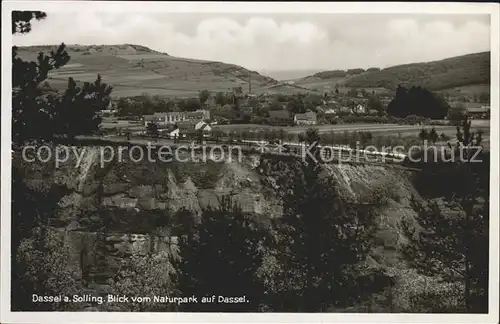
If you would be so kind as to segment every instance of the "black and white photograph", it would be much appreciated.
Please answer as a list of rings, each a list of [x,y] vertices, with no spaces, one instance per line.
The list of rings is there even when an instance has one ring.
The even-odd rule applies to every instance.
[[[499,4],[490,3],[373,3],[283,2],[4,1],[2,7],[1,323],[108,322],[262,322],[429,322],[498,323],[499,281],[498,163],[499,123]]]

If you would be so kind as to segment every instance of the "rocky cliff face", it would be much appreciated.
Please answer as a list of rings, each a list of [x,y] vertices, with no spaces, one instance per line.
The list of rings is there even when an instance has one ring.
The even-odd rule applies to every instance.
[[[199,216],[204,208],[217,208],[223,197],[231,196],[244,212],[250,213],[264,220],[269,218],[280,217],[282,210],[280,197],[291,178],[288,162],[249,155],[239,162],[228,162],[186,163],[174,162],[166,163],[121,161],[115,160],[101,164],[102,152],[98,147],[84,147],[81,161],[71,158],[56,169],[53,163],[15,163],[23,170],[25,184],[36,190],[57,189],[58,202],[49,223],[63,234],[71,249],[71,264],[77,269],[87,269],[91,290],[106,291],[111,276],[117,269],[121,259],[134,254],[143,254],[149,251],[175,253],[176,238],[168,228],[171,216],[185,209]],[[374,267],[399,268],[402,261],[400,246],[407,240],[401,230],[403,221],[416,226],[416,214],[411,205],[411,199],[422,199],[412,185],[412,173],[405,170],[372,165],[323,165],[323,177],[334,177],[345,200],[382,198],[386,200],[378,212],[377,221],[376,245],[366,263]]]

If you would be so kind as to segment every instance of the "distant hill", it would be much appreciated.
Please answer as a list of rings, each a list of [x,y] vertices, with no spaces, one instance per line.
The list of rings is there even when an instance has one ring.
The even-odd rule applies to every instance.
[[[67,65],[50,73],[48,82],[52,88],[61,89],[66,86],[68,77],[72,77],[78,82],[95,81],[97,74],[102,74],[103,81],[115,87],[112,95],[116,97],[135,96],[146,92],[152,95],[181,96],[192,96],[204,89],[212,91],[229,91],[236,87],[242,87],[244,91],[248,91],[248,81],[251,74],[252,92],[264,91],[270,86],[277,84],[276,80],[236,65],[219,62],[190,59],[171,56],[165,53],[158,52],[143,46],[130,44],[120,45],[67,45],[67,51],[71,58]],[[26,60],[35,60],[37,55],[41,51],[47,53],[57,48],[57,44],[49,46],[39,46],[19,47],[19,56]]]
[[[442,90],[465,86],[490,84],[490,52],[482,52],[480,53],[470,54],[437,61],[429,62],[400,65],[382,69],[373,68],[366,70],[361,69],[325,71],[297,80],[295,83],[305,87],[323,87],[328,85],[330,88],[335,86],[353,88],[383,88],[393,90],[400,84],[407,85],[420,85],[432,90]]]
[[[322,71],[319,69],[295,70],[266,70],[262,69],[264,70],[259,70],[260,73],[267,76],[271,77],[277,80],[282,81],[293,80],[305,77],[310,75]]]

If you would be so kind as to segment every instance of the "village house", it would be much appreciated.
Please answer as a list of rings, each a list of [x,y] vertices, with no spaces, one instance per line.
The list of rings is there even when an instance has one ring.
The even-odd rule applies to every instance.
[[[342,106],[342,107],[338,109],[339,114],[340,113],[347,114],[351,114],[353,113],[353,109],[346,106]]]
[[[173,125],[183,121],[192,120],[210,120],[210,112],[207,110],[195,110],[197,111],[189,112],[179,111],[155,113],[151,115],[144,115],[144,125],[146,126],[152,122],[156,123],[160,125]]]
[[[164,113],[155,113],[151,115],[145,115],[143,116],[144,126],[146,126],[146,127],[151,123],[155,123],[159,125],[164,125],[165,123],[165,117]]]
[[[98,116],[103,117],[115,117],[118,113],[117,106],[116,102],[110,101],[106,107],[106,109],[100,110],[97,114]]]
[[[273,111],[269,111],[269,122],[274,125],[289,125],[293,123],[293,119],[292,116],[288,110],[271,110]]]
[[[360,104],[359,104],[354,107],[354,112],[360,114],[362,114],[366,113],[366,107]]]
[[[316,113],[312,112],[313,111],[309,111],[303,114],[295,114],[294,119],[294,123],[297,125],[315,125],[317,122],[317,118]]]
[[[329,109],[325,109],[324,112],[325,115],[336,115],[336,110],[332,108],[327,108]]]
[[[467,115],[472,119],[476,118],[477,119],[485,119],[489,118],[490,114],[490,106],[482,106],[479,108],[471,108],[473,107],[467,108]]]
[[[203,136],[206,137],[210,136],[212,129],[210,125],[206,122],[202,120],[188,120],[190,121],[185,121],[177,123],[176,125],[179,129],[180,136],[184,137],[191,136],[196,136],[199,131],[203,131]]]
[[[190,112],[186,112],[185,114],[186,118],[184,119],[189,120],[209,120],[210,118],[210,111],[208,110],[195,110],[197,111]]]
[[[116,109],[106,109],[98,112],[97,115],[100,117],[116,117],[118,113],[118,110]]]
[[[165,127],[161,128],[159,128],[159,132],[162,136],[167,138],[174,139],[180,138],[180,131],[177,125],[166,125]]]

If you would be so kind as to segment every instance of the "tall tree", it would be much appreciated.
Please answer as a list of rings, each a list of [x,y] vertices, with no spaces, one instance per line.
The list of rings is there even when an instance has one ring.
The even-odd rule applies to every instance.
[[[384,108],[382,104],[378,98],[374,95],[372,95],[368,100],[367,107],[368,105],[368,109],[372,110],[376,110],[378,112],[383,112],[384,110]]]
[[[32,292],[45,295],[71,294],[75,285],[74,278],[67,275],[73,270],[68,268],[68,252],[57,233],[50,229],[48,220],[52,217],[58,202],[62,196],[59,189],[51,183],[30,190],[24,182],[25,178],[23,160],[17,157],[20,153],[20,147],[28,142],[52,141],[57,136],[71,137],[81,134],[87,134],[97,130],[99,122],[95,112],[105,107],[109,102],[110,87],[101,82],[100,76],[95,83],[87,83],[80,89],[71,78],[68,83],[68,89],[62,94],[47,92],[46,82],[49,72],[65,65],[71,59],[65,49],[66,45],[62,44],[47,55],[39,52],[36,61],[26,61],[19,57],[19,50],[15,45],[12,49],[12,124],[13,160],[12,185],[12,228],[18,229],[13,232],[12,256],[18,256],[12,263],[13,283],[12,292]],[[13,11],[12,16],[12,34],[25,34],[31,31],[31,20],[45,18],[46,14],[39,11]],[[65,276],[66,280],[60,279],[60,287],[54,287],[54,282]],[[26,300],[22,300],[16,307],[26,306]],[[37,270],[41,276],[32,276]]]
[[[147,131],[148,135],[155,137],[158,137],[159,133],[159,129],[158,124],[154,122],[149,122],[147,126]]]
[[[434,144],[435,144],[439,137],[439,136],[435,128],[433,127],[429,133],[428,136],[429,140]]]
[[[393,100],[389,104],[387,110],[389,115],[397,117],[406,117],[410,115],[424,116],[433,119],[443,119],[447,114],[449,106],[445,100],[440,96],[431,92],[428,90],[419,86],[408,89],[400,85],[396,91],[396,95]]]
[[[199,99],[201,103],[201,104],[205,104],[205,103],[208,99],[210,96],[210,91],[209,91],[205,89],[199,92]]]
[[[437,182],[448,182],[453,184],[447,186],[447,192],[451,191],[450,199],[461,207],[462,213],[451,216],[442,213],[438,206],[432,206],[428,208],[417,206],[421,226],[424,230],[419,238],[413,240],[407,247],[407,253],[410,260],[418,265],[418,269],[427,273],[438,274],[450,282],[460,281],[463,285],[463,291],[460,309],[453,309],[445,311],[480,312],[487,312],[488,304],[488,259],[489,237],[488,233],[489,223],[489,159],[487,154],[480,152],[478,161],[471,161],[481,143],[481,135],[471,131],[471,123],[466,118],[460,127],[456,127],[458,143],[454,146],[449,144],[455,158],[441,169],[435,170],[429,169],[424,172],[433,172],[430,176]],[[407,237],[414,238],[414,231],[408,229]]]
[[[39,141],[50,140],[56,135],[61,135],[71,137],[96,131],[100,122],[96,112],[105,108],[109,103],[109,95],[112,89],[101,81],[100,77],[93,83],[86,83],[80,89],[70,77],[66,92],[62,95],[44,94],[43,83],[47,78],[50,71],[61,67],[68,63],[70,57],[65,49],[65,45],[61,44],[56,50],[51,51],[49,55],[39,52],[36,62],[25,61],[18,56],[18,49],[15,45],[12,49],[13,60],[12,67],[12,136],[14,145],[35,140]],[[24,34],[31,31],[31,20],[36,19],[44,19],[47,14],[37,11],[13,11],[12,16],[12,34]]]
[[[429,138],[429,134],[427,130],[427,129],[422,128],[418,135],[420,139],[422,142],[423,143]]]
[[[356,288],[356,277],[359,273],[358,262],[364,258],[370,246],[371,224],[373,219],[371,206],[343,201],[340,197],[336,183],[332,179],[326,180],[320,175],[321,166],[310,161],[299,167],[301,171],[292,173],[296,176],[283,200],[284,209],[282,219],[277,221],[276,230],[278,234],[275,240],[278,252],[276,257],[282,271],[280,288],[269,294],[269,304],[277,311],[303,311],[308,312],[325,311],[332,306],[344,306],[355,301],[359,292]]]
[[[198,304],[185,304],[185,311],[203,311],[207,312],[218,311],[250,312],[258,310],[262,300],[263,286],[256,273],[262,262],[263,253],[259,247],[263,238],[263,234],[256,223],[246,215],[226,197],[222,199],[220,209],[208,209],[203,212],[202,222],[195,230],[184,233],[180,241],[179,288],[183,296],[199,296]],[[246,301],[242,303],[230,303],[219,301],[217,296],[236,297],[245,297]],[[216,298],[215,303],[201,303],[201,297],[211,298],[214,294]]]

